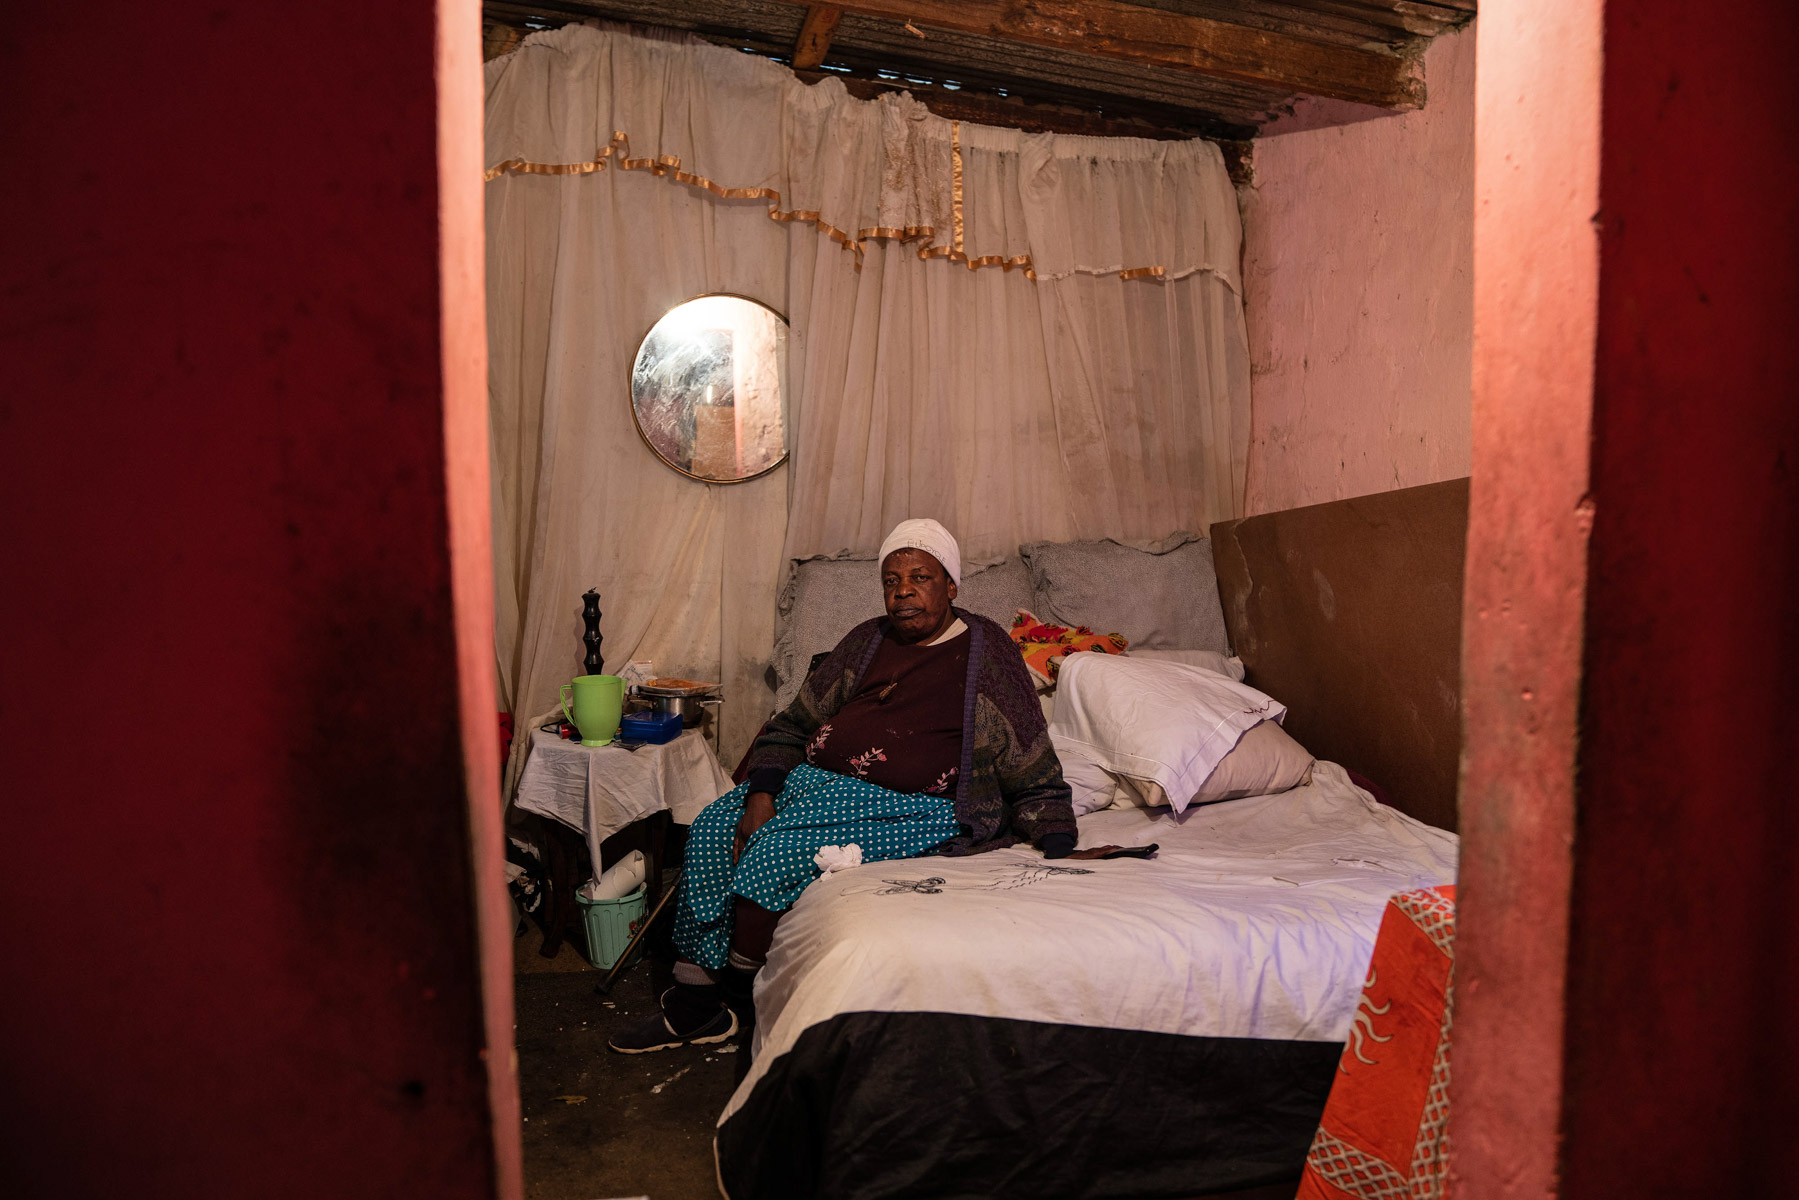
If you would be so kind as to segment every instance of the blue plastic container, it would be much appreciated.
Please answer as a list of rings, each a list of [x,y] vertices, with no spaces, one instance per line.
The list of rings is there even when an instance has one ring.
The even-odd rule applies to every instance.
[[[625,739],[652,744],[662,744],[671,741],[681,733],[683,722],[680,713],[658,713],[653,710],[625,715],[620,723],[620,736]]]

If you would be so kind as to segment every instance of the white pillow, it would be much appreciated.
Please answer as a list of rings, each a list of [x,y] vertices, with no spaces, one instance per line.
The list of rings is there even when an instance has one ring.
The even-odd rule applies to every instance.
[[[1112,774],[1157,785],[1179,813],[1198,797],[1210,777],[1247,731],[1266,720],[1280,721],[1287,711],[1278,701],[1216,672],[1180,663],[1097,654],[1069,655],[1059,675],[1052,738],[1059,748],[1064,742]]]
[[[1198,667],[1225,675],[1231,679],[1240,682],[1244,680],[1246,672],[1243,662],[1239,657],[1226,655],[1214,650],[1170,650],[1145,649],[1125,651],[1128,657],[1175,662]]]
[[[1052,730],[1051,739],[1061,764],[1063,777],[1071,789],[1074,814],[1078,816],[1110,807],[1129,807],[1126,789],[1111,775],[1073,744],[1061,739]]]
[[[1183,663],[1225,675],[1232,680],[1240,682],[1245,678],[1246,670],[1242,660],[1235,656],[1228,657],[1216,651],[1204,650],[1140,650],[1124,652],[1124,656]],[[1054,683],[1046,686],[1039,685],[1038,698],[1046,723],[1053,721],[1055,689]]]

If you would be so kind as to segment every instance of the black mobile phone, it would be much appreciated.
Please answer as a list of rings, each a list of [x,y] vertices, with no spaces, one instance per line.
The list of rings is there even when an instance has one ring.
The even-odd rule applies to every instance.
[[[1148,859],[1153,858],[1159,849],[1159,844],[1152,843],[1144,846],[1119,848],[1100,857],[1104,859],[1131,858]]]

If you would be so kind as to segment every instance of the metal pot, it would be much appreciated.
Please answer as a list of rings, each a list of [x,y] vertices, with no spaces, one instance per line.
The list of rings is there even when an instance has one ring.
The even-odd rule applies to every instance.
[[[709,698],[701,695],[674,696],[645,694],[642,690],[634,690],[634,697],[659,713],[680,713],[684,728],[691,728],[700,724],[703,714],[702,702]]]

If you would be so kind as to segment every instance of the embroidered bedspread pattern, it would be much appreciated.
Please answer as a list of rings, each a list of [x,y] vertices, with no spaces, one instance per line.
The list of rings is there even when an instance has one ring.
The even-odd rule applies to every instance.
[[[1308,1156],[1297,1200],[1435,1200],[1443,1195],[1446,1164],[1450,1034],[1453,1016],[1454,887],[1448,886],[1403,893],[1389,901],[1332,1090]]]
[[[925,858],[872,864],[822,877],[807,888],[782,924],[755,991],[759,1016],[753,1065],[720,1118],[721,1124],[737,1110],[766,1070],[807,1028],[847,1011],[942,1012],[1187,1035],[1341,1042],[1348,1035],[1385,900],[1394,893],[1454,881],[1457,838],[1373,802],[1335,763],[1319,762],[1312,783],[1284,794],[1199,807],[1179,819],[1145,810],[1104,811],[1080,818],[1082,844],[1161,845],[1157,860],[1051,861],[1019,847],[960,859]]]

